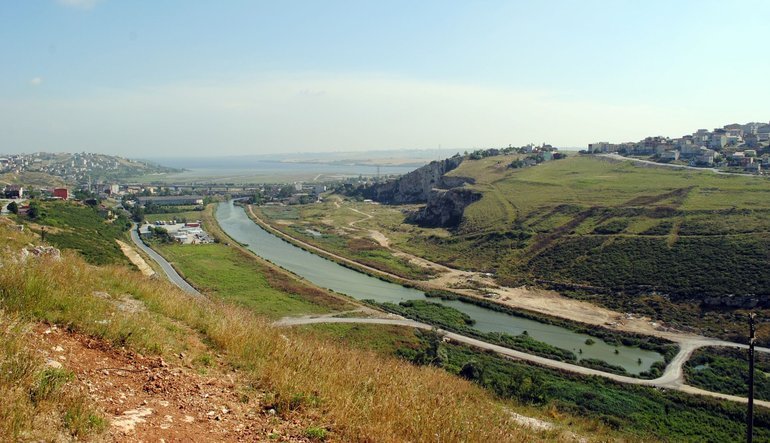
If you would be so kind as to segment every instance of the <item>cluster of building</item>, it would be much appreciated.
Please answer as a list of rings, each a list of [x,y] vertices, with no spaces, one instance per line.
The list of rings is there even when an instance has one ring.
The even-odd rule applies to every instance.
[[[171,220],[167,221],[156,221],[155,224],[158,227],[162,227],[175,242],[186,244],[204,244],[213,243],[213,238],[207,233],[203,229],[200,221],[188,222],[179,222],[176,220]],[[150,224],[145,224],[140,229],[140,235],[148,237],[152,237],[156,231]]]
[[[62,199],[69,199],[71,195],[68,188],[49,188],[41,190],[41,196],[45,198]],[[7,199],[20,199],[24,198],[25,188],[21,185],[7,185],[3,190],[3,197]]]
[[[36,172],[50,174],[71,182],[86,182],[99,177],[120,177],[141,174],[147,172],[155,172],[155,169],[164,170],[169,169],[108,155],[89,153],[51,153],[40,152],[29,154],[17,154],[0,156],[0,173],[13,173]]]
[[[615,153],[634,156],[649,156],[660,162],[681,162],[696,166],[716,166],[739,167],[748,172],[757,173],[770,166],[770,124],[753,122],[745,124],[730,124],[712,131],[700,129],[693,133],[674,139],[660,136],[648,137],[641,141],[615,144],[606,142],[591,143],[587,150],[592,153]]]

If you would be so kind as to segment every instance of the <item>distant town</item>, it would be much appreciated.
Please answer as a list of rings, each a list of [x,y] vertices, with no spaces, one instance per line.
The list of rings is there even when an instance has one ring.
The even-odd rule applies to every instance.
[[[202,205],[207,198],[219,196],[251,198],[255,203],[284,205],[312,203],[321,199],[323,194],[329,190],[344,192],[361,185],[367,186],[392,179],[392,176],[361,176],[325,182],[298,182],[277,184],[195,183],[143,183],[133,181],[138,176],[180,171],[151,163],[100,154],[86,153],[38,153],[29,154],[0,155],[0,181],[3,185],[1,197],[11,200],[21,200],[31,197],[51,199],[72,199],[96,201],[109,198],[121,201],[127,210],[147,209],[150,214],[154,207],[190,205]],[[753,122],[744,124],[729,124],[713,130],[699,129],[693,133],[676,138],[651,136],[637,142],[612,143],[598,142],[590,144],[583,154],[617,155],[682,166],[713,168],[735,173],[766,174],[770,171],[770,123]],[[562,158],[566,155],[551,144],[514,146],[476,150],[464,154],[471,160],[497,155],[516,155],[507,167],[518,168],[534,166],[540,163]]]
[[[615,153],[626,156],[645,157],[652,161],[702,167],[718,168],[736,172],[763,174],[770,168],[770,123],[751,122],[744,124],[729,124],[713,130],[699,129],[693,133],[677,138],[671,138],[659,136],[651,136],[637,142],[614,143],[600,142],[589,144],[587,153]]]
[[[28,173],[41,173],[58,177],[68,182],[75,183],[132,177],[150,173],[174,172],[179,170],[156,165],[148,162],[142,162],[109,155],[90,153],[52,153],[39,152],[30,154],[0,155],[0,174],[11,174],[18,175]]]

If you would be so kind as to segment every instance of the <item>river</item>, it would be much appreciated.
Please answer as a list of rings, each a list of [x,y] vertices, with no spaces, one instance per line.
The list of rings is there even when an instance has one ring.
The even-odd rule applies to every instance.
[[[231,202],[218,204],[216,218],[223,230],[235,240],[244,244],[254,253],[304,278],[318,286],[336,291],[360,300],[371,299],[380,302],[396,303],[407,300],[426,300],[425,294],[421,291],[381,280],[345,267],[295,246],[266,231],[250,219],[243,208],[236,206]],[[637,374],[649,369],[652,364],[664,359],[659,353],[634,347],[610,345],[598,338],[574,332],[568,329],[495,311],[458,300],[442,300],[430,297],[430,301],[450,306],[468,315],[475,320],[474,328],[482,332],[502,332],[514,335],[527,331],[530,337],[557,347],[573,351],[580,359],[595,358],[624,368],[631,374]],[[590,337],[595,343],[590,346],[585,343]]]

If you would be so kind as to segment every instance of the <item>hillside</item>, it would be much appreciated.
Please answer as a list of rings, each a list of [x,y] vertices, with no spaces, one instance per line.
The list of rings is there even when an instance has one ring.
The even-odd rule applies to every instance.
[[[574,157],[519,169],[508,168],[510,157],[497,156],[478,160],[467,160],[447,175],[472,178],[476,183],[466,186],[484,196],[465,210],[460,224],[447,235],[417,231],[406,241],[399,242],[399,248],[454,267],[494,273],[498,282],[510,286],[525,284],[544,286],[584,294],[599,294],[602,302],[617,308],[631,308],[649,314],[660,314],[660,307],[670,301],[702,304],[712,308],[770,306],[770,274],[764,272],[770,260],[770,181],[761,177],[720,175],[707,171],[679,170],[644,166],[592,157]],[[626,294],[635,302],[628,305],[628,298],[617,298],[611,294]]]
[[[18,251],[41,241],[33,234],[15,231],[10,223],[0,221],[0,234],[6,240],[1,259],[4,273],[0,274],[0,340],[2,344],[0,394],[6,399],[0,407],[0,440],[60,439],[186,439],[193,432],[197,441],[281,439],[291,441],[351,440],[405,441],[443,440],[448,441],[526,441],[536,432],[544,439],[558,438],[558,432],[522,429],[509,405],[495,399],[481,388],[432,366],[419,367],[365,350],[347,347],[297,331],[276,329],[250,309],[214,299],[195,299],[163,281],[147,278],[122,266],[94,267],[73,253],[31,255],[21,261]]]

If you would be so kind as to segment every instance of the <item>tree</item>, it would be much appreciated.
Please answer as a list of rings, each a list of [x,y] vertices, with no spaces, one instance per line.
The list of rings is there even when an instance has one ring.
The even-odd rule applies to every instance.
[[[14,214],[18,214],[19,208],[18,209],[18,204],[15,202],[10,202],[7,206],[8,211]]]
[[[36,219],[42,216],[42,213],[39,202],[35,201],[34,201],[30,203],[29,208],[27,212],[27,216],[31,219]]]
[[[467,361],[463,366],[459,374],[462,377],[472,381],[481,381],[483,374],[483,368],[474,361]]]
[[[138,204],[137,204],[132,207],[130,212],[131,212],[132,219],[138,223],[140,223],[144,220],[145,214],[145,212],[143,208]]]

